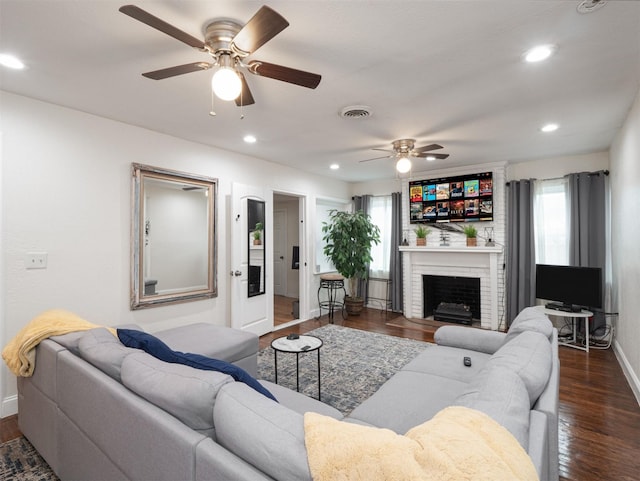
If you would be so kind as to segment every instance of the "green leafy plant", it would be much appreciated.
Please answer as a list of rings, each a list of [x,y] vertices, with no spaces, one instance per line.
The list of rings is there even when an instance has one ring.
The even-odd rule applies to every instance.
[[[377,225],[373,224],[369,215],[360,210],[354,213],[339,211],[334,209],[329,211],[329,221],[322,224],[323,239],[326,243],[323,250],[326,257],[331,260],[337,271],[349,281],[351,297],[356,298],[357,279],[367,278],[368,264],[372,261],[371,252],[372,245],[380,243],[380,231]]]
[[[424,226],[419,226],[415,229],[414,230],[414,234],[415,232],[417,238],[426,238],[427,236],[431,231],[428,227]]]
[[[477,230],[475,226],[471,225],[466,225],[463,229],[463,231],[467,238],[476,238],[477,236]]]
[[[254,240],[260,240],[261,238],[262,233],[263,229],[263,225],[261,222],[257,222],[259,223],[256,223],[255,228],[253,232],[253,236]]]

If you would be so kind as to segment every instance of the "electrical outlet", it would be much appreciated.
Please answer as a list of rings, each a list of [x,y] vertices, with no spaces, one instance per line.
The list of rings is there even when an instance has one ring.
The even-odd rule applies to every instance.
[[[25,269],[47,269],[47,253],[41,252],[31,252],[26,254],[24,262],[25,262]]]

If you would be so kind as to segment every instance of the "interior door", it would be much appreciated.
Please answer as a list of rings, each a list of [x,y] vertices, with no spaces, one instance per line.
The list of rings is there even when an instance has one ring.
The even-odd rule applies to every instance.
[[[234,183],[232,187],[232,194],[230,223],[231,239],[230,245],[231,257],[230,285],[231,297],[231,323],[232,327],[261,335],[273,331],[273,265],[272,192],[262,188]],[[256,217],[258,211],[262,212],[263,218]]]
[[[274,215],[273,229],[274,237],[274,289],[275,295],[285,296],[287,291],[287,281],[286,277],[287,269],[287,259],[286,255],[287,249],[287,232],[286,211],[280,210],[275,210]]]

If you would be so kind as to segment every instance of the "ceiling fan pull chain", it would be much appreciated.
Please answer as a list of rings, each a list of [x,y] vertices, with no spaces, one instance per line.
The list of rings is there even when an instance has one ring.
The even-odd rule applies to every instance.
[[[211,109],[209,113],[210,116],[214,117],[217,115],[214,109],[214,97],[215,97],[212,89],[210,89],[211,95]]]

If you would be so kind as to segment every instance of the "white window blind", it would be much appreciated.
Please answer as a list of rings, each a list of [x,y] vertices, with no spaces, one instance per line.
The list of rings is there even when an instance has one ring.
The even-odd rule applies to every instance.
[[[370,198],[369,214],[373,223],[379,227],[380,231],[380,243],[373,246],[371,254],[373,259],[370,265],[369,276],[377,278],[388,278],[390,265],[391,241],[392,200],[390,195],[386,196],[374,196]]]

